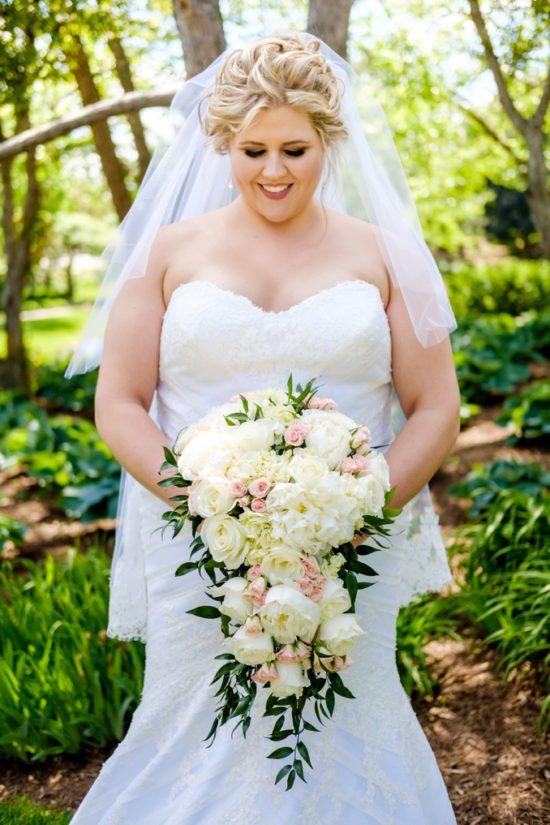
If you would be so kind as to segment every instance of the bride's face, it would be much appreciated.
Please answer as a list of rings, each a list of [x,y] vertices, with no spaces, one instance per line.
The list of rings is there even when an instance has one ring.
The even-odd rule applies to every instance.
[[[322,174],[324,155],[323,145],[308,116],[301,110],[288,105],[264,110],[258,114],[250,126],[235,135],[229,146],[229,154],[235,183],[246,204],[269,221],[280,223],[292,219],[304,210],[311,201]]]

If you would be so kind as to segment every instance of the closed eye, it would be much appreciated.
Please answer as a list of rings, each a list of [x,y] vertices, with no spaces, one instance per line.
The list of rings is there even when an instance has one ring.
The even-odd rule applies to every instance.
[[[300,148],[298,149],[290,149],[284,150],[286,155],[290,157],[298,157],[302,156],[305,152],[305,148]],[[265,154],[265,150],[259,150],[245,149],[244,151],[247,156],[251,158],[257,158]]]

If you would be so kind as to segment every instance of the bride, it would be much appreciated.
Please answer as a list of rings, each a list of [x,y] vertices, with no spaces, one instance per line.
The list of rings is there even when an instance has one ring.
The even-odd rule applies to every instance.
[[[104,766],[71,822],[75,825],[298,825],[303,823],[361,825],[451,825],[456,822],[435,759],[399,682],[395,661],[395,623],[398,609],[416,594],[439,589],[450,577],[434,512],[422,491],[452,445],[457,434],[459,397],[447,334],[454,321],[436,268],[422,238],[391,140],[385,131],[366,139],[353,99],[351,70],[328,47],[308,35],[267,37],[226,53],[201,75],[185,84],[174,105],[178,131],[170,147],[155,161],[114,248],[103,298],[67,374],[95,365],[90,347],[108,316],[96,397],[96,423],[101,434],[126,472],[112,573],[109,635],[146,640],[146,671],[142,698],[126,736]],[[356,608],[368,633],[357,644],[345,681],[357,698],[339,701],[333,717],[308,743],[315,768],[289,792],[273,784],[269,719],[263,717],[260,689],[246,740],[223,726],[210,749],[204,744],[216,704],[210,684],[221,639],[217,625],[188,614],[205,584],[195,572],[180,578],[173,574],[187,554],[191,536],[185,529],[174,540],[155,531],[178,489],[158,487],[164,446],[171,446],[180,429],[237,393],[268,385],[284,385],[289,372],[304,382],[314,376],[341,411],[370,426],[374,445],[385,445],[397,507],[403,507],[389,547],[370,556],[378,575],[374,586],[358,592]],[[391,425],[392,393],[407,419],[396,436]]]

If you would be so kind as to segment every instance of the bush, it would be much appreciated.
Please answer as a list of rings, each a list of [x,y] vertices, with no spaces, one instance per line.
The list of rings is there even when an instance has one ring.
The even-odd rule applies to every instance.
[[[25,399],[5,393],[0,393],[0,431],[5,433],[0,440],[0,466],[25,465],[25,472],[38,480],[39,486],[48,493],[56,496],[55,504],[69,517],[88,521],[103,517],[112,517],[116,515],[120,477],[120,467],[90,422],[66,415],[58,415],[49,418],[41,408]]]
[[[20,560],[25,575],[16,575],[13,563],[4,561],[0,572],[0,755],[28,762],[42,760],[53,754],[78,752],[84,745],[103,747],[115,740],[121,740],[140,695],[143,673],[143,646],[138,643],[122,643],[106,637],[109,559],[105,552],[97,548],[82,556],[73,553],[66,563],[56,563],[50,556],[42,563]]]
[[[66,412],[86,412],[92,415],[94,406],[94,398],[97,379],[97,370],[74,376],[70,379],[65,379],[64,374],[69,361],[65,359],[52,362],[44,363],[39,362],[35,364],[33,385],[35,397],[44,401],[48,408]]]
[[[493,504],[496,498],[502,491],[514,489],[533,497],[543,496],[550,485],[550,473],[544,471],[541,465],[537,463],[527,463],[503,460],[496,460],[486,465],[475,464],[465,480],[458,484],[452,486],[449,491],[450,495],[470,498],[472,502],[469,511],[470,517],[476,519]]]
[[[536,315],[532,313],[518,318],[503,314],[483,317],[463,322],[452,336],[455,365],[463,399],[467,402],[479,403],[510,394],[522,383],[531,377],[530,362],[543,363],[548,355],[549,340],[546,325],[550,326],[550,313]]]
[[[550,292],[550,262],[543,260],[522,260],[509,256],[496,263],[473,265],[465,261],[440,262],[441,267],[454,311],[459,321],[479,315],[502,312],[519,315],[529,310],[539,310],[541,306],[545,306]]]
[[[506,425],[513,423],[517,432],[506,441],[509,443],[513,443],[521,439],[541,439],[550,435],[550,381],[540,380],[523,389],[519,394],[510,398],[505,401],[503,412],[497,420],[497,424]]]
[[[23,537],[29,526],[21,522],[6,515],[0,514],[0,554],[1,554],[7,542],[11,542],[16,545],[22,543]]]

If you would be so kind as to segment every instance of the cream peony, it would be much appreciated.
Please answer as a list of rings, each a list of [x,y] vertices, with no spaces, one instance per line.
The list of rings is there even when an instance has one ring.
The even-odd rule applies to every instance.
[[[233,653],[236,659],[240,662],[247,665],[261,665],[273,658],[274,652],[273,641],[271,637],[265,632],[254,635],[250,635],[246,632],[246,628],[242,625],[233,635]]]
[[[329,579],[323,588],[321,596],[317,602],[321,611],[321,620],[322,622],[344,613],[351,607],[351,599],[341,579],[335,577]]]
[[[277,678],[270,681],[270,692],[281,699],[292,695],[300,696],[304,687],[308,686],[309,682],[302,666],[300,663],[288,663],[277,661],[275,666],[278,674]]]
[[[389,474],[389,466],[383,454],[378,452],[372,452],[367,457],[368,472],[375,478],[386,492],[390,489],[391,486]]]
[[[356,426],[353,420],[335,411],[326,411],[309,409],[304,411],[301,418],[308,426],[308,433],[306,437],[306,444],[308,451],[325,459],[330,469],[335,469],[342,459],[350,453],[351,430]]]
[[[203,478],[189,496],[189,506],[200,516],[204,518],[211,516],[229,512],[235,505],[236,501],[236,497],[232,494],[230,482],[222,478],[214,478]]]
[[[244,577],[234,577],[219,585],[210,587],[209,591],[212,595],[225,597],[219,608],[222,613],[242,624],[246,621],[247,617],[252,614],[252,605],[249,599],[244,598],[242,594],[249,582]]]
[[[320,642],[331,655],[343,656],[350,652],[356,642],[358,637],[364,633],[358,623],[354,614],[343,614],[326,620],[322,622],[319,628],[318,637]]]
[[[356,495],[358,500],[362,506],[363,513],[366,513],[378,516],[382,515],[385,499],[384,489],[378,480],[372,475],[369,474],[364,476],[360,476],[355,479],[356,483]]]
[[[243,529],[238,519],[223,515],[215,515],[205,519],[202,525],[201,538],[215,560],[224,564],[230,569],[236,569],[243,563],[246,555],[246,537]]]
[[[285,644],[294,642],[299,638],[306,642],[311,641],[317,629],[320,618],[320,611],[319,606],[293,586],[281,584],[271,587],[267,594],[265,602],[259,613],[264,629],[269,633],[279,642]]]
[[[273,543],[263,556],[261,563],[261,571],[263,575],[267,577],[271,585],[280,584],[289,579],[295,580],[302,574],[302,555],[299,550],[287,546],[281,543]]]

